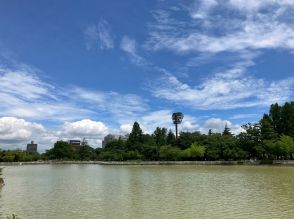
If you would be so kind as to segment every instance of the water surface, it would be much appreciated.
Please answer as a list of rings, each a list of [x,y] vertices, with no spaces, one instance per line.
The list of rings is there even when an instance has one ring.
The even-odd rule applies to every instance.
[[[294,218],[294,167],[258,166],[112,166],[90,165],[32,165],[30,166],[13,166],[4,168],[5,185],[0,192],[0,213],[3,217],[14,213],[23,218],[133,218],[137,219],[142,218],[263,218]]]

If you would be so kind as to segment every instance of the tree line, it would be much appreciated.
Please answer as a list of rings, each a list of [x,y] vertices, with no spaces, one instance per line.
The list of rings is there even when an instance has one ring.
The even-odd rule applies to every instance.
[[[287,102],[283,105],[275,104],[271,105],[269,112],[262,117],[259,122],[252,124],[249,123],[242,126],[244,131],[235,136],[227,125],[221,133],[215,133],[209,130],[208,134],[203,134],[199,132],[181,132],[177,139],[172,131],[165,128],[157,127],[152,134],[144,134],[138,122],[134,123],[132,130],[127,141],[120,139],[108,142],[104,148],[93,148],[86,144],[77,149],[66,142],[60,141],[55,143],[54,147],[41,155],[37,154],[28,154],[22,151],[0,151],[0,161],[20,161],[41,159],[46,160],[53,160],[57,159],[68,160],[97,160],[114,161],[137,160],[168,160],[172,161],[189,160],[243,160],[252,158],[262,160],[285,159],[293,159],[294,149],[294,102]]]

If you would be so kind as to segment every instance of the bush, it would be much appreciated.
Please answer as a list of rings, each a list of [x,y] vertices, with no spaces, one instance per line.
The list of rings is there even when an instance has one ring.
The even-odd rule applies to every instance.
[[[261,160],[259,164],[265,165],[269,165],[273,164],[273,160],[265,159],[267,160]]]
[[[204,146],[197,145],[197,143],[192,143],[192,146],[191,144],[190,148],[185,149],[182,153],[182,157],[183,159],[196,160],[196,159],[204,157],[204,156],[206,149]]]
[[[161,160],[172,161],[182,160],[181,159],[182,155],[182,151],[178,148],[170,146],[164,146],[160,147],[160,149],[159,156]]]

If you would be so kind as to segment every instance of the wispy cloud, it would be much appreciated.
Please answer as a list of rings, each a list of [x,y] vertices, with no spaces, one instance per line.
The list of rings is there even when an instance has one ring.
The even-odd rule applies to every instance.
[[[276,1],[272,0],[260,1],[240,1],[198,0],[189,5],[180,6],[181,16],[176,12],[164,6],[153,13],[154,22],[148,24],[149,34],[145,47],[154,51],[165,50],[174,51],[178,55],[189,59],[183,68],[190,68],[208,62],[213,62],[213,58],[219,54],[229,55],[232,59],[227,61],[226,68],[222,62],[221,70],[212,73],[200,81],[194,81],[185,82],[174,74],[165,73],[156,80],[150,80],[150,91],[154,96],[193,109],[212,110],[220,110],[248,107],[264,107],[276,102],[283,102],[289,100],[293,97],[294,77],[277,80],[271,80],[251,75],[250,69],[255,65],[254,59],[261,55],[263,51],[271,49],[281,49],[289,51],[294,50],[294,32],[293,19],[294,1]],[[188,53],[197,56],[193,60]],[[246,6],[246,10],[240,10]]]
[[[111,28],[109,24],[106,20],[102,19],[101,19],[97,25],[91,25],[87,27],[84,33],[85,37],[86,47],[89,50],[93,48],[98,48],[102,50],[106,49],[110,49],[114,48],[114,36],[112,32]]]
[[[1,103],[0,108],[0,116],[12,116],[40,120],[45,120],[68,121],[92,117],[100,113],[106,113],[115,118],[122,116],[144,112],[148,109],[147,103],[141,98],[134,94],[120,94],[116,92],[110,92],[95,90],[89,90],[79,87],[70,87],[65,85],[64,89],[57,89],[52,83],[44,82],[33,69],[18,69],[16,66],[16,70],[13,68],[2,68],[0,72],[0,99]]]
[[[54,85],[45,82],[38,77],[36,71],[31,68],[3,68],[2,66],[0,73],[0,82],[2,86],[0,86],[0,99],[1,103],[0,108],[0,116],[14,116],[26,118],[40,119],[69,120],[76,118],[82,117],[91,113],[91,111],[77,107],[75,103],[67,102],[66,103],[61,100],[62,96],[61,92],[55,89]]]
[[[280,48],[290,50],[294,49],[294,30],[291,13],[293,12],[293,1],[276,1],[272,0],[260,1],[223,1],[212,0],[208,1],[196,1],[193,5],[182,10],[191,16],[180,19],[167,9],[161,9],[154,13],[155,22],[148,25],[150,33],[146,46],[155,50],[168,49],[179,53],[188,52],[204,52],[215,53],[227,51],[236,52],[245,50],[268,49],[273,49]],[[210,24],[206,25],[209,20]]]
[[[137,44],[135,40],[127,36],[123,36],[120,44],[120,48],[125,52],[126,52],[129,57],[131,61],[132,62],[137,65],[146,65],[147,63],[147,62],[143,57],[138,54],[137,48]]]
[[[175,76],[171,74],[166,74],[164,75],[156,81],[152,81],[150,87],[151,93],[156,97],[168,100],[174,103],[195,109],[200,109],[204,110],[211,109],[219,110],[249,107],[267,106],[275,102],[279,102],[280,103],[288,100],[293,97],[294,77],[291,77],[284,80],[276,81],[268,81],[264,79],[260,79],[252,76],[244,75],[244,65],[240,64],[224,72],[218,73],[210,78],[205,79],[202,83],[191,85],[182,82]]]

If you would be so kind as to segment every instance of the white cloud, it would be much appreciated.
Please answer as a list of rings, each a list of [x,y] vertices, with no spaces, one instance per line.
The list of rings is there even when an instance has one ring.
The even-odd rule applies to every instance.
[[[191,123],[193,122],[188,121],[184,121],[181,126],[182,126],[182,131],[189,132],[201,131],[200,130],[200,129],[199,125],[195,124]]]
[[[8,116],[29,118],[38,119],[61,120],[69,120],[83,117],[87,115],[92,115],[92,111],[88,109],[84,109],[76,105],[77,103],[69,100],[64,102],[64,91],[58,91],[52,84],[46,83],[40,78],[37,75],[38,72],[29,68],[17,68],[16,70],[2,67],[0,71],[0,103],[1,101],[0,110],[0,116]]]
[[[32,135],[39,133],[44,132],[44,128],[41,124],[28,122],[22,119],[20,119],[12,117],[4,117],[0,118],[0,141],[4,142],[7,141],[20,142],[18,141],[28,140],[34,136]]]
[[[185,83],[173,74],[167,73],[151,83],[150,90],[153,96],[195,109],[231,109],[245,107],[267,106],[275,102],[281,103],[290,100],[293,96],[294,78],[291,77],[275,81],[251,76],[250,68],[256,64],[252,61],[265,49],[282,49],[290,51],[294,49],[294,38],[293,13],[294,6],[293,1],[276,1],[272,0],[260,1],[218,1],[214,0],[208,1],[195,1],[191,7],[181,7],[182,13],[188,13],[188,17],[182,16],[176,16],[180,13],[167,9],[160,9],[153,13],[155,22],[148,25],[150,32],[149,38],[145,46],[150,49],[158,50],[167,49],[182,54],[189,52],[195,52],[198,56],[196,61],[200,62],[220,53],[230,53],[231,56],[238,57],[238,61],[234,60],[230,67],[223,71],[215,73],[199,82],[194,82]],[[209,21],[211,25],[204,24],[200,20]],[[188,61],[187,68],[192,66]],[[248,6],[248,10],[241,10]]]
[[[129,134],[132,130],[132,126],[134,125],[130,124],[123,124],[121,125],[120,126],[120,132],[123,134]]]
[[[117,119],[123,118],[129,116],[137,115],[148,110],[148,106],[145,100],[143,100],[140,96],[132,94],[120,94],[116,92],[105,92],[89,90],[81,88],[76,87],[67,95],[76,97],[81,102],[83,102],[87,105],[91,106],[96,110],[109,113]]]
[[[242,119],[247,118],[245,119],[251,118],[260,118],[262,115],[262,113],[258,114],[250,113],[247,114],[245,113],[241,114],[236,114],[230,117],[229,119],[234,120],[238,119]],[[258,119],[256,119],[257,122]]]
[[[27,144],[32,140],[38,144],[38,151],[43,152],[47,149],[53,148],[54,143],[58,140],[62,140],[77,139],[81,140],[84,138],[86,138],[89,144],[93,147],[100,147],[103,137],[108,134],[110,130],[105,124],[99,121],[95,121],[88,119],[72,122],[65,122],[62,126],[49,129],[45,129],[43,125],[39,123],[30,122],[23,119],[12,117],[0,117],[0,148],[9,149],[17,149],[15,148],[25,149]]]
[[[17,70],[2,67],[0,70],[0,94],[0,116],[9,116],[18,117],[41,120],[46,120],[69,121],[92,117],[92,116],[103,113],[115,118],[137,114],[148,110],[148,105],[142,98],[137,95],[131,94],[120,94],[116,92],[108,92],[96,90],[89,90],[78,87],[71,87],[64,85],[64,87],[60,89],[56,89],[52,83],[46,83],[40,78],[35,70],[29,69],[16,68]]]
[[[155,50],[168,49],[179,53],[188,52],[200,52],[217,53],[227,51],[234,52],[238,52],[246,50],[267,49],[279,49],[294,50],[294,39],[293,14],[294,2],[289,0],[280,1],[272,0],[258,1],[252,0],[246,1],[240,0],[222,1],[210,0],[208,1],[197,1],[191,6],[187,6],[184,12],[189,14],[192,18],[180,20],[172,11],[161,9],[154,13],[155,22],[148,25],[150,31],[146,46]],[[200,19],[204,22],[195,22],[194,19]],[[217,10],[213,13],[210,13],[216,6]]]
[[[254,0],[245,0],[247,1],[241,0],[229,0],[229,4],[233,7],[241,11],[253,11],[255,12],[261,9],[263,9],[267,7],[274,6],[278,7],[285,6],[294,6],[294,1],[292,0],[264,0],[260,1]]]
[[[99,48],[102,50],[106,49],[110,49],[114,48],[114,37],[112,33],[111,28],[109,24],[106,20],[102,19],[101,19],[98,24],[99,25],[94,25],[88,26],[86,30],[85,31],[86,48],[89,50],[93,48]]]
[[[217,0],[203,0],[199,1],[195,1],[193,6],[190,10],[190,14],[192,18],[197,19],[206,19],[211,10],[217,6],[219,4]]]
[[[83,120],[72,122],[65,122],[63,126],[61,133],[60,131],[61,136],[63,136],[68,137],[66,136],[82,138],[84,137],[87,138],[96,138],[100,137],[100,138],[108,134],[109,131],[107,126],[103,123],[99,121],[95,121],[88,119],[83,119]]]
[[[110,131],[109,129],[103,122],[99,121],[95,121],[88,119],[83,119],[83,120],[72,122],[65,122],[62,127],[60,132],[58,130],[57,135],[64,140],[76,139],[81,140],[84,138],[88,141],[89,145],[90,145],[95,148],[101,146],[101,143],[105,135],[106,136]]]
[[[123,36],[122,40],[121,41],[120,47],[123,51],[127,53],[132,63],[139,65],[147,65],[147,63],[145,59],[141,56],[138,53],[137,48],[137,44],[135,40],[127,36]]]
[[[187,106],[196,109],[231,109],[245,107],[268,106],[273,103],[276,102],[282,103],[290,99],[293,95],[294,77],[278,81],[272,82],[267,81],[264,79],[259,79],[245,74],[248,63],[244,65],[239,63],[234,67],[223,72],[217,73],[210,78],[205,79],[202,83],[197,84],[193,86],[182,82],[176,77],[170,74],[166,74],[156,81],[151,83],[151,92],[156,97],[168,100],[177,104]]]
[[[206,120],[204,124],[203,123],[202,131],[206,133],[207,133],[210,128],[213,132],[215,132],[222,133],[226,125],[228,126],[233,134],[239,134],[239,133],[244,131],[240,125],[233,125],[230,121],[226,120],[223,120],[219,118],[211,118],[207,120]]]
[[[144,133],[152,134],[156,128],[156,127],[160,127],[170,129],[174,132],[174,125],[171,117],[173,112],[170,110],[164,109],[162,110],[154,111],[146,113],[138,117],[129,117],[127,120],[121,121],[120,131],[124,134],[128,133],[132,130],[133,122],[136,121],[140,124],[140,126]],[[198,125],[196,120],[193,116],[189,115],[184,115],[183,123],[180,126],[180,131],[199,131],[200,129],[199,125]]]
[[[2,67],[0,70],[0,78],[1,90],[4,94],[9,95],[16,95],[21,98],[29,100],[34,99],[39,99],[45,97],[52,98],[49,91],[50,90],[54,89],[54,87],[42,81],[33,73],[31,73],[32,70],[21,67],[17,70],[9,69]]]
[[[46,130],[42,124],[28,121],[14,117],[0,117],[0,149],[17,149],[15,148],[26,149],[26,144],[33,140],[38,144],[38,150],[43,152],[46,149],[50,148],[57,139],[55,135]]]

